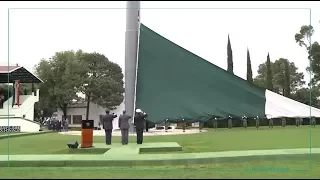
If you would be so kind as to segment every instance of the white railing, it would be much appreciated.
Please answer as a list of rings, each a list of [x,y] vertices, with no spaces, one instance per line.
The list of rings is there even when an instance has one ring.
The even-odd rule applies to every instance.
[[[37,90],[37,96],[31,95],[22,95],[21,97],[22,103],[19,107],[17,106],[12,107],[12,97],[7,100],[4,104],[3,109],[0,109],[0,115],[5,116],[7,115],[17,117],[21,117],[21,118],[29,112],[34,106],[35,102],[38,102],[39,100],[39,90]],[[8,108],[8,104],[9,102],[9,106]]]

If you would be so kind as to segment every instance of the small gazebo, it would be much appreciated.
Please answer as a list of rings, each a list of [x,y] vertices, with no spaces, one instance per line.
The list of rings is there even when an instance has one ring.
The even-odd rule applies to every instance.
[[[32,92],[36,93],[34,89],[34,83],[43,83],[43,81],[34,74],[25,68],[17,64],[16,66],[0,66],[0,84],[10,83],[14,83],[16,80],[20,80],[20,83],[32,83]]]

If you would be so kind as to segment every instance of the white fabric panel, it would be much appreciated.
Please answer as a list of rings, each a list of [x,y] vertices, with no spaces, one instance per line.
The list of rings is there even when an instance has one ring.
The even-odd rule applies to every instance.
[[[311,106],[311,115],[310,112],[310,106],[304,104],[293,100],[273,92],[268,90],[266,90],[265,94],[266,100],[265,109],[265,113],[267,117],[268,118],[289,117],[302,117],[300,118],[306,117],[310,117],[310,115],[316,117],[320,117],[320,109],[315,108]]]

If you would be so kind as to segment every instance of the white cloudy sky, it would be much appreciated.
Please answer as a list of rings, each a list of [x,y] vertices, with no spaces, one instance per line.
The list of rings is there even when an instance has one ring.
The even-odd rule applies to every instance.
[[[301,26],[310,23],[310,12],[306,9],[278,9],[282,8],[312,8],[312,24],[316,30],[313,40],[320,40],[320,2],[215,2],[143,2],[141,4],[141,22],[150,28],[183,47],[219,66],[226,69],[227,50],[227,36],[229,32],[233,51],[234,69],[235,74],[243,78],[246,78],[246,48],[250,49],[253,71],[255,76],[259,64],[263,63],[266,59],[268,51],[272,61],[282,57],[294,62],[298,66],[300,71],[304,71],[308,64],[306,51],[295,43],[294,36]],[[124,53],[126,2],[121,2],[0,2],[0,64],[8,64],[8,20],[9,18],[10,48],[10,64],[19,64],[31,69],[43,58],[49,58],[57,51],[81,49],[88,52],[94,51],[105,54],[110,60],[124,67]],[[53,9],[47,8],[108,8],[99,10]],[[8,19],[8,8],[46,8],[48,9],[11,9]],[[279,8],[277,9],[225,9],[227,8]]]

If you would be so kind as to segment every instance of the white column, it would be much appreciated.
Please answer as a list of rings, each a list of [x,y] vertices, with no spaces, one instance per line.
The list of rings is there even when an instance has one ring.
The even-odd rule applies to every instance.
[[[125,44],[125,109],[127,112],[129,116],[130,114],[133,118],[134,116],[135,100],[135,91],[136,77],[137,57],[139,26],[139,19],[140,1],[127,1],[126,21]],[[130,132],[134,131],[133,130],[133,125],[131,124],[130,128]]]

